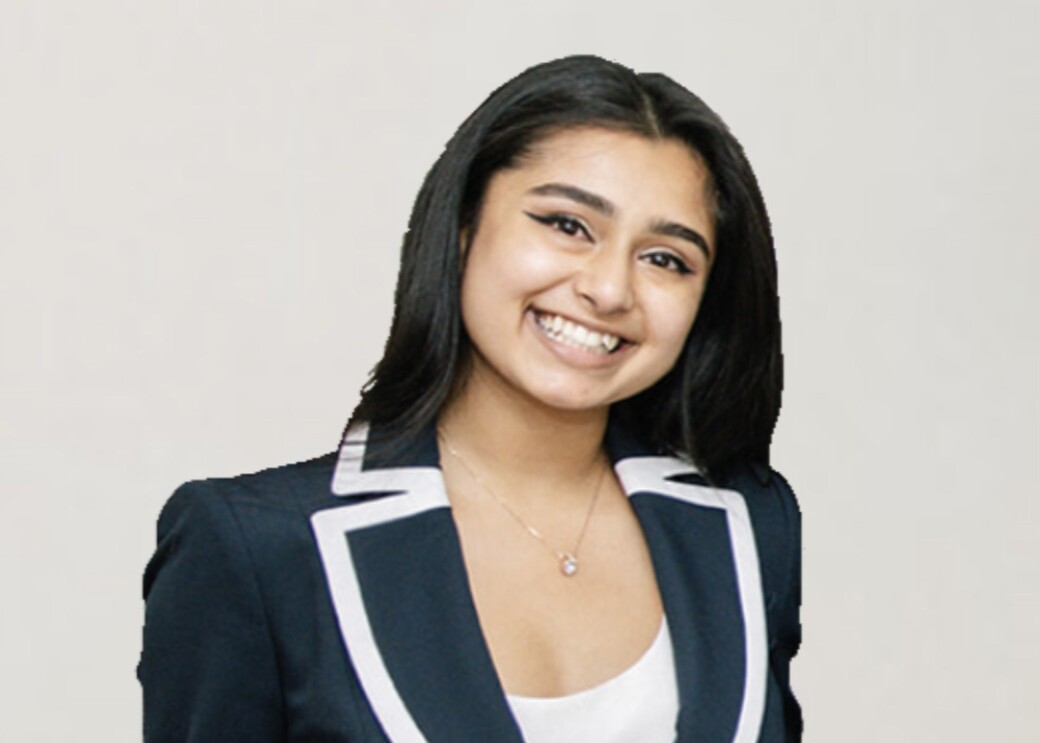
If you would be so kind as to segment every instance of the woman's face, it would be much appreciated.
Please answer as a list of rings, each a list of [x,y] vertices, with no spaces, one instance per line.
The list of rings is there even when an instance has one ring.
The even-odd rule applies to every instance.
[[[694,321],[714,256],[713,216],[707,189],[708,173],[700,159],[678,140],[651,140],[636,134],[594,128],[566,129],[543,140],[514,167],[497,172],[488,184],[479,218],[470,243],[462,285],[462,318],[475,352],[468,385],[478,381],[550,407],[571,410],[604,409],[653,385],[675,364]]]

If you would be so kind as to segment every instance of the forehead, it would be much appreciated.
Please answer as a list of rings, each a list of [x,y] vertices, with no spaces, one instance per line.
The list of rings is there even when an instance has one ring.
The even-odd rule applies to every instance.
[[[572,128],[556,132],[540,139],[510,168],[498,172],[492,179],[487,197],[519,197],[545,183],[566,183],[594,192],[618,206],[621,213],[651,213],[655,216],[696,221],[703,226],[712,219],[711,176],[703,158],[683,142],[673,138],[650,138],[637,133],[596,128]]]

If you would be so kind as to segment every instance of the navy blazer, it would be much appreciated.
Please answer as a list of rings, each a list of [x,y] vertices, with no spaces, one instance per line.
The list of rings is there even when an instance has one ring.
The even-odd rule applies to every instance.
[[[144,690],[144,732],[147,743],[423,742],[438,743],[522,743],[480,628],[441,471],[434,429],[407,450],[388,457],[363,425],[349,432],[338,454],[246,476],[188,483],[177,490],[159,516],[157,549],[145,572],[146,621],[138,674]],[[606,448],[646,536],[672,638],[681,705],[675,740],[702,743],[776,743],[801,740],[801,713],[790,691],[788,668],[800,640],[800,518],[793,494],[779,474],[751,467],[712,488],[684,461],[650,454],[612,425]]]

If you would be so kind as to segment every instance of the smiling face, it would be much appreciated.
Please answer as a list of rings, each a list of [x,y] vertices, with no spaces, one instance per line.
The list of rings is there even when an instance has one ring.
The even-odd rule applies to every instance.
[[[713,221],[707,168],[685,144],[673,139],[655,140],[627,132],[584,128],[559,131],[541,141],[513,167],[496,172],[487,186],[477,226],[470,240],[462,284],[462,319],[474,349],[469,384],[485,383],[531,402],[559,409],[600,411],[653,385],[673,367],[693,324],[706,283],[714,250]]]

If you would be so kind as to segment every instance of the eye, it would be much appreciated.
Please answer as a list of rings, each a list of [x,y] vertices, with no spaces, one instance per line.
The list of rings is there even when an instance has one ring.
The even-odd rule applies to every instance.
[[[671,271],[681,275],[693,274],[693,269],[683,260],[672,252],[658,250],[646,253],[641,257],[652,265],[656,267]]]
[[[573,217],[564,214],[552,213],[554,214],[541,215],[529,212],[524,213],[534,220],[542,224],[547,225],[560,232],[568,236],[574,237],[582,234],[591,239],[589,231],[581,221]]]

